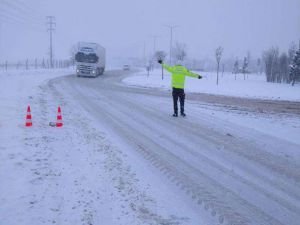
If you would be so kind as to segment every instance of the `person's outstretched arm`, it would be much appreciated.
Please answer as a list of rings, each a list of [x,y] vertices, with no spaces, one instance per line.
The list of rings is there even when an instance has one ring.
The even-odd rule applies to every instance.
[[[168,72],[173,73],[174,71],[173,72],[173,67],[166,64],[162,63],[163,68],[167,70]]]
[[[185,75],[187,76],[196,78],[200,79],[203,77],[201,75],[191,72],[188,70],[186,70]]]

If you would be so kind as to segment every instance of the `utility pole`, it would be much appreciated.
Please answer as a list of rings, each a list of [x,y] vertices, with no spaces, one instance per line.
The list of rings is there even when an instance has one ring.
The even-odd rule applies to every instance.
[[[0,52],[2,52],[2,35],[1,37],[2,31],[2,22],[1,18],[2,19],[0,14]],[[0,53],[0,59],[1,61],[1,56],[2,56]]]
[[[169,58],[170,56],[169,60],[170,58],[169,64],[172,65],[172,49],[173,35],[173,29],[177,28],[179,26],[176,26],[164,25],[170,29],[170,53]]]
[[[144,41],[143,48],[143,62],[146,67],[146,44]]]
[[[50,47],[49,51],[50,57],[50,68],[53,68],[54,64],[53,66],[53,34],[52,34],[55,29],[56,24],[55,19],[55,17],[53,16],[47,16],[47,31],[49,32],[50,36]]]
[[[156,35],[152,35],[151,38],[153,38],[153,56],[155,54],[156,50],[156,42],[157,38],[158,38],[160,37]]]

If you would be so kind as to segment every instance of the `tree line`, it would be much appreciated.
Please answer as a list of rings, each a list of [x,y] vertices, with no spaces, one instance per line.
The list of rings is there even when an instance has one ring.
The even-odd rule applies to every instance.
[[[20,69],[30,70],[31,69],[51,69],[51,65],[49,60],[41,59],[37,59],[31,60],[27,59],[25,60],[24,60],[16,62],[11,62],[7,60],[1,63],[0,64],[0,69],[3,71],[7,71],[13,69],[19,70]],[[52,67],[53,68],[66,68],[71,66],[74,65],[75,62],[71,60],[53,60]]]
[[[295,72],[292,71],[293,65],[295,59],[297,54],[296,53],[300,51],[300,47],[299,45],[299,50],[297,52],[297,47],[293,42],[289,48],[287,52],[280,52],[278,48],[279,47],[272,47],[269,49],[263,52],[263,59],[265,67],[265,73],[267,82],[282,83],[290,83],[294,84],[297,80],[300,81],[300,75],[295,69]],[[294,65],[295,68],[298,65]]]

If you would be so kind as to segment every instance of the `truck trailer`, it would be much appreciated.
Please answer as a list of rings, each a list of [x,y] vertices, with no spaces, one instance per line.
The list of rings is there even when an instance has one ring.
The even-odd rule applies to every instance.
[[[105,69],[106,56],[105,55],[105,48],[96,43],[79,42],[78,45],[78,49],[76,53],[75,54],[76,70],[76,74],[78,77],[83,76],[92,77],[96,77],[104,73]]]

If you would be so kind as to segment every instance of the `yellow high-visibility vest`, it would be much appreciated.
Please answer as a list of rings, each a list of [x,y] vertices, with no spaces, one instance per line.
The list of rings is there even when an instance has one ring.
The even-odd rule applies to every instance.
[[[173,88],[177,88],[184,89],[185,83],[185,77],[187,76],[197,78],[199,77],[199,75],[191,72],[185,67],[180,65],[171,66],[165,65],[167,64],[162,64],[163,68],[164,68],[169,72],[172,74],[172,86]]]

